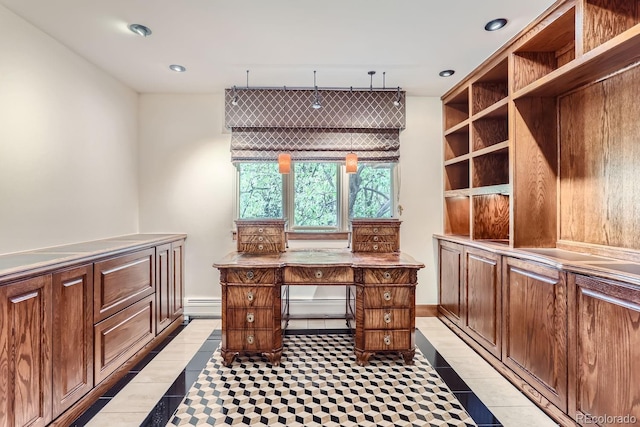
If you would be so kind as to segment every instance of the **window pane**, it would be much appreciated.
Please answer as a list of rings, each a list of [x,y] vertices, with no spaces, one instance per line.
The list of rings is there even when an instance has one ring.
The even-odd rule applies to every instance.
[[[358,168],[358,172],[349,175],[349,218],[380,218],[391,217],[392,213],[393,188],[392,183],[392,171],[393,165],[387,164],[360,164]]]
[[[295,185],[294,204],[294,222],[297,227],[336,227],[338,220],[338,209],[337,174],[338,167],[336,163],[309,163],[303,162],[294,164],[294,181]]]
[[[279,172],[277,163],[270,163],[242,163],[238,165],[239,169],[239,218],[282,218],[282,208],[283,204],[282,189],[282,178]]]

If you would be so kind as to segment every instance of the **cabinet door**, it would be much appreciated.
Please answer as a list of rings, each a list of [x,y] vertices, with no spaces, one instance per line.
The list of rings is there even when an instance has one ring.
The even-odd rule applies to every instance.
[[[172,257],[171,244],[166,244],[156,247],[156,332],[159,333],[171,324],[172,318],[172,297],[171,292],[173,287],[171,282],[172,276],[171,259]]]
[[[171,290],[170,294],[171,296],[170,313],[172,321],[178,318],[183,314],[184,304],[183,300],[184,296],[184,271],[183,267],[184,263],[184,239],[171,244],[172,261],[171,259],[172,273]]]
[[[620,425],[637,425],[632,420],[640,420],[640,312],[640,289],[634,285],[576,275],[569,275],[569,346],[570,350],[569,385],[569,414],[582,424],[590,424],[588,417],[622,417],[613,422]]]
[[[450,320],[459,326],[462,326],[461,317],[463,311],[461,305],[463,298],[463,287],[461,286],[462,276],[463,259],[462,254],[463,250],[461,245],[443,241],[439,241],[439,310]]]
[[[53,288],[53,353],[53,418],[57,417],[90,390],[93,386],[93,271],[92,264],[54,273],[52,278]]]
[[[51,276],[45,275],[7,285],[0,286],[0,426],[44,426],[52,419],[51,404],[52,389],[51,374],[52,333]]]
[[[504,363],[550,401],[565,412],[567,407],[567,345],[566,280],[563,272],[541,265],[504,256],[503,263],[503,339],[502,358]]]
[[[464,283],[465,300],[464,305],[464,321],[465,331],[489,352],[498,358],[501,358],[501,299],[500,256],[490,252],[472,248],[464,248],[466,272]]]

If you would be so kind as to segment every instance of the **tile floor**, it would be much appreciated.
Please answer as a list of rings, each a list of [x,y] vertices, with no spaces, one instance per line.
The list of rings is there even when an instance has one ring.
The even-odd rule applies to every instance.
[[[219,344],[220,340],[220,319],[194,319],[188,325],[183,326],[151,353],[72,425],[74,426],[164,426],[171,417]],[[486,362],[436,318],[416,318],[416,326],[422,334],[416,334],[417,344],[445,382],[474,419],[486,419],[486,408],[495,416],[490,423],[482,421],[478,425],[496,425],[496,421],[507,427],[549,427],[557,425]],[[345,320],[326,319],[300,320],[290,320],[289,327],[291,331],[306,329],[313,333],[328,329],[337,331],[345,328]]]

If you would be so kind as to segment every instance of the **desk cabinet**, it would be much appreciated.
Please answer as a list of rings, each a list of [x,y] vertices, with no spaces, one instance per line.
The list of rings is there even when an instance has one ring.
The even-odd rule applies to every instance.
[[[400,249],[399,235],[401,222],[396,219],[352,219],[352,248],[353,252],[366,252],[389,253],[398,252]]]
[[[286,247],[286,240],[284,228],[285,226],[285,220],[236,220],[237,234],[237,251],[242,252],[259,254],[284,252]]]

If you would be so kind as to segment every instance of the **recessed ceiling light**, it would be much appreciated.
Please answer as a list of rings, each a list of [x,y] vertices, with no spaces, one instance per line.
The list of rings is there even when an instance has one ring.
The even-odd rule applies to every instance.
[[[146,37],[152,34],[152,31],[147,27],[143,25],[139,24],[131,24],[130,26],[129,24],[129,29],[133,32],[141,36]]]
[[[452,76],[455,72],[455,70],[447,69],[449,70],[444,70],[439,73],[439,76],[444,77],[448,77]]]
[[[507,23],[507,19],[503,18],[497,18],[499,19],[494,19],[488,22],[484,27],[486,31],[495,31],[500,29],[504,27]]]
[[[173,64],[169,66],[170,69],[176,72],[184,72],[186,71],[186,67],[177,64]]]

